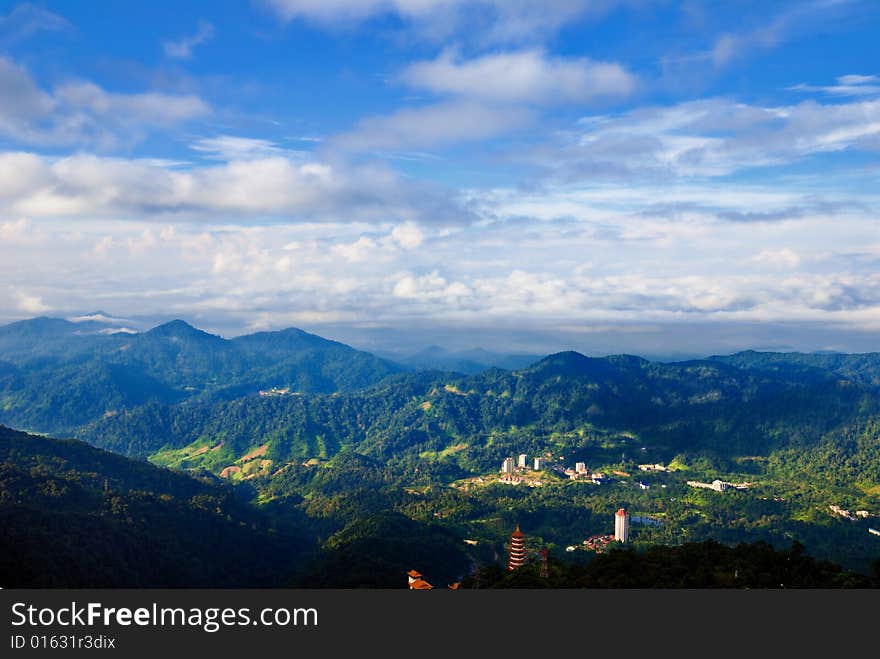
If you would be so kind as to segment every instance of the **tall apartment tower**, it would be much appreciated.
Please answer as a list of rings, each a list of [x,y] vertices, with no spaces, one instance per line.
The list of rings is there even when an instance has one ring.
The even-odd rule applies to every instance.
[[[512,474],[514,471],[514,465],[515,465],[513,457],[509,457],[505,458],[502,464],[501,471],[504,474]]]
[[[630,515],[624,508],[620,508],[615,514],[615,540],[624,543],[628,542],[630,530]]]
[[[508,570],[514,570],[524,565],[526,557],[525,544],[525,535],[520,529],[518,524],[516,528],[512,534],[510,540],[510,545],[508,565]]]
[[[523,469],[527,467],[527,463],[528,459],[527,454],[519,454],[518,459],[518,467]]]

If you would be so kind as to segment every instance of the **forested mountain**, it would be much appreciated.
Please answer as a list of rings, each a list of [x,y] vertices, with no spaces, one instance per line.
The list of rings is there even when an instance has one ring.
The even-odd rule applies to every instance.
[[[101,333],[114,331],[114,326],[98,321],[88,321],[81,323],[75,323],[64,319],[39,317],[15,322],[0,327],[0,358],[17,363],[22,363],[41,358],[62,356],[68,358],[83,352],[88,352],[109,335]]]
[[[0,422],[43,433],[68,434],[83,425],[146,403],[175,403],[188,400],[227,400],[273,390],[288,395],[350,391],[374,384],[402,368],[351,347],[294,329],[277,332],[265,332],[229,340],[201,331],[179,319],[137,334],[116,331],[115,327],[94,321],[75,323],[60,319],[38,318],[0,327]]]
[[[299,562],[312,548],[306,533],[289,523],[274,518],[244,502],[227,486],[193,478],[96,449],[76,440],[62,441],[29,435],[0,426],[0,587],[225,587],[291,584]]]
[[[503,458],[511,441],[533,452],[540,450],[545,437],[552,434],[627,431],[638,432],[642,443],[668,460],[681,451],[712,451],[720,456],[765,455],[781,447],[815,444],[824,434],[841,423],[878,413],[880,406],[872,391],[826,374],[806,380],[800,375],[739,368],[713,361],[660,364],[629,356],[590,358],[571,352],[552,355],[521,371],[491,370],[473,377],[437,372],[398,375],[368,389],[343,395],[253,397],[211,404],[178,406],[148,405],[100,420],[83,430],[82,436],[97,445],[134,455],[146,456],[163,448],[179,449],[195,442],[224,443],[223,450],[201,460],[228,458],[265,443],[273,460],[331,456],[347,445],[385,460],[409,451],[441,451],[465,441],[455,459],[483,469]]]
[[[820,379],[832,375],[861,385],[880,386],[880,353],[847,354],[841,353],[765,353],[753,351],[745,351],[728,356],[714,356],[710,360],[734,365],[740,368],[767,371],[792,377],[808,377]]]

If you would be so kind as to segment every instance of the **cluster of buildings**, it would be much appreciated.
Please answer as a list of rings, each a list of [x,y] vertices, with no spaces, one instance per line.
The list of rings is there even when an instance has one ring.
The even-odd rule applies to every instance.
[[[591,551],[597,553],[603,553],[611,544],[615,542],[614,535],[610,534],[591,535],[588,539],[584,540],[580,548],[586,551]],[[573,545],[566,547],[566,552],[571,552],[576,551],[579,547]]]
[[[830,505],[829,508],[835,514],[851,521],[855,521],[860,518],[866,519],[872,516],[867,510],[857,510],[853,515],[849,510],[843,509],[837,505]]]
[[[518,458],[510,457],[505,458],[502,463],[501,470],[501,474],[512,474],[518,471],[526,471],[529,467],[529,460],[527,454],[519,454]],[[543,457],[535,457],[532,462],[532,468],[536,471],[542,471],[546,466],[547,462],[547,458]]]
[[[290,395],[295,396],[302,395],[298,392],[291,392],[290,386],[282,388],[272,387],[271,389],[259,391],[259,396],[265,397],[272,396],[285,396]]]
[[[588,551],[593,551],[597,553],[603,553],[613,542],[625,543],[629,542],[630,537],[631,517],[629,512],[625,508],[621,508],[614,514],[615,526],[614,534],[599,534],[591,536],[582,543],[582,549]],[[572,552],[579,548],[573,545],[567,547],[565,551]]]
[[[711,482],[711,483],[707,483],[696,481],[687,481],[688,486],[696,488],[710,489],[715,491],[722,492],[732,489],[742,490],[750,488],[751,483],[733,483],[716,479]]]
[[[574,469],[568,468],[564,469],[560,468],[560,471],[572,480],[589,480],[597,484],[602,483],[605,479],[605,475],[599,472],[594,473],[589,470],[584,462],[576,462]]]
[[[545,469],[548,459],[545,457],[536,457],[530,462],[527,454],[520,454],[516,459],[509,457],[504,459],[501,466],[501,474],[498,480],[500,482],[517,485],[521,483],[534,487],[543,485],[542,481],[536,478],[534,473],[529,478],[527,475],[530,471],[530,465],[532,472],[539,472]]]
[[[535,457],[530,461],[527,454],[521,454],[516,458],[511,456],[504,459],[501,464],[499,481],[514,484],[525,483],[529,485],[539,485],[534,480],[523,478],[524,474],[530,471],[541,471],[549,467],[550,458],[543,456]],[[585,462],[576,462],[574,468],[555,465],[551,468],[560,474],[567,476],[570,480],[579,480],[588,481],[598,485],[609,481],[611,479],[603,472],[591,472]],[[615,474],[624,477],[628,477],[629,473],[614,471]],[[647,485],[642,489],[647,489]]]

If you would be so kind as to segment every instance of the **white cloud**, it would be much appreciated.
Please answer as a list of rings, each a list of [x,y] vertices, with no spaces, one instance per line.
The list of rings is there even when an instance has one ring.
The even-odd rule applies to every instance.
[[[532,120],[531,112],[520,108],[499,107],[468,101],[452,101],[438,104],[400,110],[390,115],[366,118],[360,121],[352,131],[338,135],[331,141],[334,146],[349,150],[362,151],[370,150],[428,148],[495,137],[527,124]]]
[[[795,268],[801,263],[801,259],[797,253],[790,249],[786,248],[780,249],[767,249],[761,251],[753,257],[753,261],[760,264],[765,264],[772,267],[785,268]]]
[[[225,161],[251,160],[282,155],[291,155],[291,152],[281,148],[275,143],[269,140],[226,135],[220,135],[209,138],[201,138],[190,144],[190,148],[205,155],[209,158]]]
[[[424,239],[424,235],[418,226],[410,223],[398,226],[394,228],[390,235],[391,240],[404,249],[414,249],[420,246]]]
[[[183,170],[146,161],[99,157],[83,154],[55,160],[27,153],[0,153],[0,211],[31,217],[114,217],[130,219],[161,219],[165,214],[193,221],[216,221],[218,215],[229,218],[244,217],[251,223],[267,218],[284,218],[295,221],[377,221],[462,223],[471,220],[469,213],[434,187],[404,180],[388,169],[377,165],[332,165],[311,161],[305,163],[278,156],[258,158]]]
[[[431,92],[445,98],[437,103],[401,109],[391,114],[364,118],[351,131],[334,136],[329,142],[330,147],[346,150],[383,152],[404,149],[408,154],[420,148],[438,148],[460,143],[495,138],[532,124],[538,116],[533,105],[585,103],[629,95],[637,89],[638,79],[618,63],[593,61],[585,58],[571,59],[549,56],[539,49],[495,54],[464,61],[449,50],[433,60],[413,63],[400,74],[399,80],[410,87]]]
[[[262,0],[263,4],[285,22],[297,19],[303,19],[325,26],[351,25],[382,16],[396,16],[423,37],[436,41],[444,40],[466,27],[471,34],[477,35],[481,44],[505,43],[534,41],[554,32],[562,26],[587,17],[601,16],[613,8],[621,6],[644,7],[657,0],[545,0],[539,3],[532,0]]]
[[[163,41],[162,46],[167,57],[178,59],[191,59],[193,50],[197,46],[209,41],[214,35],[215,30],[212,24],[203,20],[199,20],[197,31],[192,35],[186,36],[176,40],[171,40]]]
[[[8,245],[29,242],[32,238],[32,224],[27,218],[19,218],[18,220],[12,221],[0,222],[0,241]]]
[[[165,126],[209,114],[209,108],[205,102],[193,95],[185,95],[179,96],[153,92],[130,94],[109,93],[91,82],[67,83],[55,90],[55,95],[62,107],[68,107],[81,112],[86,112],[105,121],[117,120],[123,124],[133,123],[156,126]]]
[[[65,19],[59,15],[51,12],[30,2],[25,2],[15,6],[6,16],[0,16],[0,42],[16,42],[27,38],[39,32],[60,32],[72,30],[73,26]]]
[[[507,103],[532,102],[552,104],[589,101],[601,98],[628,96],[636,89],[638,79],[618,63],[593,61],[586,58],[569,59],[549,56],[538,49],[489,55],[469,60],[462,60],[449,50],[434,60],[411,64],[401,75],[401,80],[410,86],[427,90],[440,94],[448,94],[486,101]]]
[[[364,262],[370,260],[374,262],[381,257],[378,253],[378,245],[374,240],[362,235],[359,239],[351,243],[346,243],[334,245],[330,248],[332,253],[350,262]]]
[[[17,303],[17,307],[20,311],[31,314],[40,314],[48,311],[52,308],[45,304],[40,296],[31,295],[23,291],[16,291]]]
[[[876,75],[848,74],[837,78],[838,83],[842,85],[863,85],[871,83],[872,84],[880,81]]]
[[[465,285],[460,282],[449,282],[435,271],[420,276],[406,275],[396,281],[392,290],[392,295],[397,298],[409,299],[421,301],[432,301],[441,300],[445,302],[457,303],[471,294],[471,290]]]
[[[147,129],[170,126],[208,115],[211,110],[206,102],[194,95],[177,95],[154,92],[127,94],[109,92],[92,83],[81,81],[66,82],[49,91],[43,90],[36,84],[27,71],[7,58],[0,57],[0,135],[19,143],[46,146],[65,146],[91,144],[105,148],[139,141]]]
[[[852,74],[837,77],[835,85],[821,86],[802,84],[795,85],[787,88],[792,91],[811,92],[817,92],[833,96],[867,96],[880,95],[880,80],[877,76]]]

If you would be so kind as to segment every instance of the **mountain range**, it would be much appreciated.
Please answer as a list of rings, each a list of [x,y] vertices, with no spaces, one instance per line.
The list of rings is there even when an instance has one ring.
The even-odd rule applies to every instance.
[[[116,326],[94,321],[75,323],[61,319],[37,318],[0,327],[0,422],[40,432],[66,434],[83,425],[119,411],[148,403],[225,400],[275,387],[299,393],[324,393],[355,390],[375,383],[403,368],[378,357],[297,329],[258,333],[228,340],[197,329],[179,319],[140,333],[110,331]]]
[[[115,538],[119,521],[106,516],[97,484],[123,455],[157,482],[141,488],[132,481],[108,487],[131,504],[184,522],[193,501],[169,489],[164,478],[193,478],[205,496],[236,503],[225,517],[286,541],[265,546],[297,559],[283,570],[289,580],[312,585],[393,585],[409,556],[428,564],[446,580],[462,578],[470,566],[496,563],[514,524],[523,524],[535,544],[558,551],[606,528],[615,510],[624,505],[652,523],[633,531],[636,545],[678,545],[693,541],[802,543],[811,554],[866,574],[880,554],[878,538],[868,532],[880,510],[880,354],[746,352],[683,362],[657,363],[631,355],[590,357],[574,352],[555,353],[523,365],[513,357],[509,369],[485,366],[503,356],[482,353],[453,371],[415,366],[453,365],[449,353],[433,348],[409,364],[393,362],[294,328],[225,339],[176,320],[141,333],[120,332],[97,320],[78,322],[41,318],[0,327],[0,424],[88,441],[58,445],[92,460],[58,472],[61,449],[13,434],[15,442],[41,448],[40,459],[19,448],[6,450],[6,468],[14,477],[6,491],[39,491],[43,479],[64,491],[90,483],[76,500],[59,499],[59,508]],[[520,486],[497,482],[502,459],[522,454],[545,459],[542,471],[522,470]],[[599,485],[570,478],[565,470],[580,461],[606,476]],[[745,484],[721,496],[689,483],[714,480]],[[243,582],[279,584],[278,574],[240,573]],[[150,507],[167,495],[183,503],[161,513]],[[124,571],[128,580],[165,581]],[[380,556],[362,556],[370,545],[383,548]],[[43,509],[37,527],[55,524]],[[197,570],[187,583],[212,579]],[[34,461],[49,469],[34,477]]]

